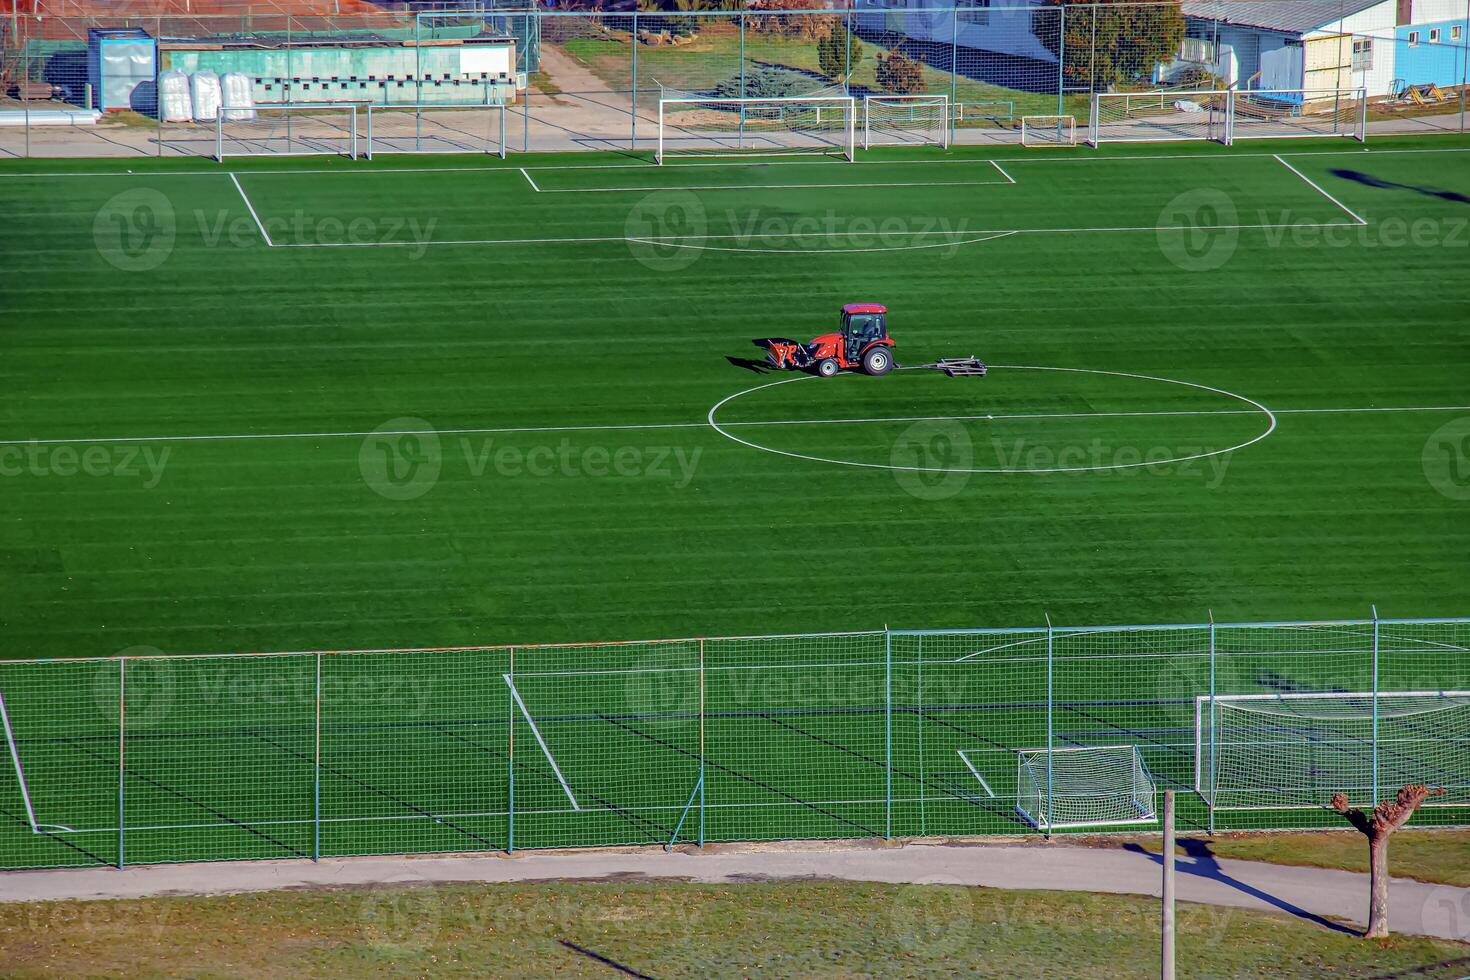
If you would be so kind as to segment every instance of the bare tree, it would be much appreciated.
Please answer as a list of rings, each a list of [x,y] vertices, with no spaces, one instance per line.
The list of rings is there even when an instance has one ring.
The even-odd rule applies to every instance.
[[[1442,794],[1444,789],[1432,789],[1423,785],[1409,785],[1400,789],[1394,800],[1378,803],[1369,814],[1358,808],[1350,808],[1346,794],[1338,793],[1331,798],[1330,806],[1367,837],[1370,850],[1370,911],[1365,937],[1375,938],[1389,936],[1389,895],[1388,842],[1390,836],[1407,822],[1412,814],[1430,797]]]

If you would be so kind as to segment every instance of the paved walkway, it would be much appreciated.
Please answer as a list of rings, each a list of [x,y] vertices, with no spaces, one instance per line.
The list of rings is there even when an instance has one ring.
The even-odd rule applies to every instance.
[[[186,894],[221,894],[289,888],[393,884],[667,878],[713,883],[782,879],[841,879],[898,883],[933,883],[1150,895],[1160,894],[1160,859],[1131,844],[1121,849],[1054,844],[916,844],[901,847],[794,845],[757,848],[713,845],[704,851],[596,851],[443,857],[334,859],[315,864],[297,861],[220,863],[0,873],[0,901],[125,898]],[[1178,895],[1184,901],[1289,914],[1331,930],[1364,923],[1369,891],[1367,875],[1340,871],[1289,867],[1196,854],[1178,861]],[[1396,879],[1392,886],[1392,931],[1470,941],[1470,889]]]

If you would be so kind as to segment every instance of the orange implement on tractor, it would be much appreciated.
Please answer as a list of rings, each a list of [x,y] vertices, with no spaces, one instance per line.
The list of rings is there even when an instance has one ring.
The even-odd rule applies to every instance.
[[[894,367],[893,350],[894,344],[886,328],[886,307],[878,304],[846,304],[841,310],[841,322],[837,331],[818,336],[806,344],[783,338],[759,338],[753,342],[767,351],[767,360],[775,368],[809,370],[823,377],[830,377],[844,370],[860,369],[871,376],[885,375]]]

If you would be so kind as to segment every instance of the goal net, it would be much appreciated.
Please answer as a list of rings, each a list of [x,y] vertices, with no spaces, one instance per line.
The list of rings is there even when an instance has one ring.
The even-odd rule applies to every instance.
[[[1320,693],[1202,696],[1196,699],[1196,790],[1207,803],[1218,810],[1263,809],[1313,809],[1325,806],[1334,794],[1344,792],[1354,805],[1375,805],[1375,795],[1389,794],[1406,784],[1425,784],[1446,790],[1425,805],[1448,806],[1470,804],[1470,691],[1441,692]]]
[[[1229,139],[1316,137],[1341,136],[1363,141],[1366,135],[1366,93],[1364,89],[1279,90],[1238,91],[1233,94]]]
[[[1021,141],[1023,146],[1076,146],[1076,125],[1074,116],[1023,116],[1021,122]]]
[[[892,145],[936,145],[947,147],[950,141],[950,103],[947,95],[868,95],[863,98],[863,144],[865,149],[875,146]]]
[[[660,164],[672,158],[704,156],[756,156],[810,154],[837,156],[850,161],[854,158],[856,100],[847,96],[753,99],[692,97],[660,99],[657,159]]]
[[[1135,745],[1017,750],[1017,811],[1025,820],[1042,830],[1148,823],[1156,821],[1156,797],[1154,780]]]
[[[354,103],[295,104],[254,105],[249,112],[221,105],[216,114],[216,158],[264,155],[342,155],[354,159],[357,155],[357,123],[358,105]]]
[[[1210,140],[1227,141],[1230,99],[1230,91],[1165,91],[1110,93],[1097,93],[1093,96],[1089,142],[1096,145],[1106,142],[1139,142],[1189,140]]]
[[[447,105],[416,104],[412,105],[367,105],[366,110],[365,155],[369,160],[376,154],[431,153],[488,153],[504,158],[506,154],[505,127],[505,107],[501,105]]]

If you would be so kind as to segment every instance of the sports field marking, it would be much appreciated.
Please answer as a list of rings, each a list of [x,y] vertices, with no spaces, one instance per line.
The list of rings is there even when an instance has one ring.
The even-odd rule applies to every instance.
[[[1350,216],[1360,225],[1367,225],[1368,222],[1312,180],[1303,174],[1278,154],[1273,154],[1275,159],[1324,197]]]
[[[995,798],[996,794],[976,767],[970,761],[966,754],[966,750],[961,750],[957,749],[956,751],[965,766],[974,776],[980,783],[982,787],[990,798]]]
[[[33,834],[39,831],[28,787],[3,696],[0,693],[0,723],[3,723],[3,731],[20,788],[28,820]]]
[[[1257,158],[1347,156],[1369,154],[1377,156],[1434,153],[1470,153],[1470,147],[1389,148],[1362,147],[1353,149],[1313,150],[1296,150],[1279,153],[1222,151],[1218,153],[1110,156],[1093,154],[1072,156],[1031,156],[990,158],[980,157],[939,160],[866,160],[849,163],[845,166],[935,166],[979,163],[986,159],[1005,164],[1118,163],[1138,161],[1259,159]],[[502,164],[489,164],[481,166],[444,167],[368,167],[344,169],[311,169],[307,168],[246,170],[247,176],[302,175],[325,175],[348,176],[382,174],[478,173],[517,176],[519,168]],[[0,178],[60,179],[73,178],[219,176],[220,170],[144,170],[83,172],[0,171]],[[651,169],[660,166],[650,161],[622,164],[546,165],[527,168],[534,171],[621,169]],[[830,160],[790,160],[778,162],[738,164],[749,167],[788,167],[829,164]],[[664,164],[659,168],[665,170],[683,167],[733,166],[727,162],[703,164]]]
[[[259,231],[267,246],[275,246],[248,196],[238,180],[234,172],[230,172],[229,176],[253,218]]]
[[[524,703],[510,674],[503,674],[503,678],[515,702],[547,760],[574,810],[580,811],[580,807],[556,761]]]
[[[1015,179],[1004,169],[1000,165],[1000,164],[992,158],[989,162],[1009,183],[1014,184],[1016,183]]]
[[[1178,385],[1229,397],[1251,406],[1269,420],[1266,429],[1250,439],[1221,449],[1162,459],[1142,460],[1136,463],[1034,468],[988,467],[939,467],[913,466],[894,463],[874,463],[791,452],[749,441],[727,431],[715,418],[721,407],[738,398],[758,391],[816,377],[809,375],[766,383],[730,395],[715,404],[706,416],[710,427],[730,440],[757,450],[790,458],[870,469],[922,472],[1048,474],[1078,472],[1097,472],[1176,464],[1222,455],[1245,449],[1269,437],[1277,427],[1278,419],[1272,411],[1249,397],[1208,385],[1174,379],[1116,371],[1028,365],[995,365],[994,369],[1049,371],[1119,377]]]
[[[519,171],[524,177],[534,191],[538,193],[543,193],[542,189],[538,186],[525,167],[520,167]]]
[[[970,239],[922,244],[856,248],[805,249],[769,248],[742,248],[689,244],[652,238],[628,238],[629,243],[703,251],[760,254],[853,254],[918,250],[938,248],[954,248],[970,244],[982,243],[1008,237],[1016,232],[1001,232]],[[784,238],[805,237],[793,233],[780,236]],[[953,234],[953,232],[934,232],[934,234]],[[832,237],[832,233],[827,233],[821,237]]]
[[[508,434],[695,429],[708,428],[708,421],[683,422],[457,428],[420,430],[370,430],[149,436],[145,437],[80,437],[0,440],[0,446],[236,441],[342,438],[363,438],[371,436]],[[922,421],[995,421],[1064,418],[1138,417],[1188,415],[1259,415],[1255,409],[1226,409],[1222,410],[1064,413],[992,414],[981,416],[927,416],[836,419],[758,420],[722,422],[724,428],[746,427],[898,423]],[[1470,405],[1443,406],[1344,407],[1270,410],[1276,416],[1289,415],[1433,412],[1470,412]],[[482,647],[444,648],[444,650],[486,649]],[[395,651],[363,650],[351,652],[391,652]]]

